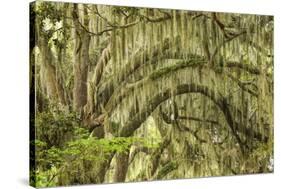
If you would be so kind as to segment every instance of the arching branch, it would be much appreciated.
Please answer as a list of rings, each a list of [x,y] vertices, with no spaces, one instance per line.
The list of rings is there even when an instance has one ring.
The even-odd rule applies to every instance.
[[[118,72],[116,77],[119,78],[119,82],[120,84],[118,88],[114,88],[113,84],[114,79],[112,78],[107,81],[104,85],[99,87],[98,98],[100,99],[99,101],[105,105],[111,97],[113,95],[114,91],[119,90],[126,85],[126,79],[132,74],[136,72],[139,68],[143,68],[157,62],[162,59],[181,59],[185,57],[185,59],[178,61],[178,68],[174,69],[179,69],[191,66],[197,67],[207,62],[202,56],[198,55],[187,55],[183,52],[176,54],[170,52],[170,40],[166,38],[166,42],[162,45],[158,45],[153,48],[152,56],[149,56],[149,53],[145,51],[137,53],[132,59],[130,59],[132,63],[128,63],[125,67]],[[225,62],[225,67],[230,68],[237,68],[242,70],[251,74],[257,75],[261,74],[260,70],[256,66],[238,62],[230,61]],[[188,63],[189,60],[195,58],[201,61],[196,64],[192,64]],[[161,74],[165,74],[168,70],[165,71],[164,67]],[[256,95],[253,91],[247,91],[249,92]],[[246,88],[242,87],[243,91]],[[157,77],[155,75],[150,77]],[[186,57],[190,57],[187,60]],[[161,52],[161,56],[159,56],[160,54]],[[144,57],[143,59],[140,57]],[[154,73],[157,74],[159,73]]]
[[[176,86],[175,90],[168,89],[164,91],[160,91],[157,95],[148,100],[144,108],[125,124],[125,126],[121,129],[120,136],[125,137],[131,136],[135,130],[139,128],[140,126],[155,109],[163,102],[170,98],[172,94],[174,95],[178,95],[190,93],[198,93],[203,95],[207,97],[215,103],[223,113],[231,131],[233,135],[236,139],[242,150],[244,150],[246,147],[241,140],[237,132],[244,132],[245,128],[241,127],[237,127],[236,123],[233,119],[231,112],[228,106],[227,100],[225,97],[217,95],[215,92],[206,86],[197,84],[190,83],[192,84],[184,84]],[[257,132],[252,130],[251,132]]]
[[[232,61],[228,61],[227,63],[226,61],[226,67],[231,68],[238,68],[243,70],[252,74],[257,75],[261,74],[260,70],[256,67],[252,65],[239,62]]]
[[[202,59],[191,59],[189,60],[178,60],[174,65],[162,68],[153,72],[145,78],[132,84],[128,84],[120,85],[114,92],[111,96],[111,97],[107,102],[107,103],[105,107],[106,111],[110,114],[118,104],[122,102],[124,98],[125,98],[132,92],[137,88],[138,88],[158,79],[169,74],[174,73],[179,70],[181,70],[185,68],[191,68],[189,69],[197,68],[199,69],[206,64],[206,61]],[[240,88],[257,97],[258,95],[256,92],[247,88],[238,80],[238,81],[233,77],[231,77],[231,80],[237,83],[237,84]],[[220,80],[220,78],[217,79]]]
[[[145,50],[141,49],[130,58],[126,64],[117,74],[115,78],[119,78],[119,82],[121,86],[121,83],[125,82],[129,75],[133,74],[137,69],[143,65],[143,63],[151,62],[155,62],[159,61],[158,56],[163,53],[167,50],[171,48],[171,43],[170,39],[165,39],[163,43],[160,43],[156,45],[151,49],[147,49]],[[99,89],[98,95],[99,101],[101,104],[106,104],[113,93],[116,90],[113,83],[116,82],[113,77],[109,79],[110,80],[104,82],[103,85],[99,86],[98,85]]]

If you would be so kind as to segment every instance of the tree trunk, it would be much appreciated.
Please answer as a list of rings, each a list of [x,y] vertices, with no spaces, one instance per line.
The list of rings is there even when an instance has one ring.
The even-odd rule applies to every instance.
[[[128,167],[129,152],[127,151],[125,152],[124,152],[116,154],[116,166],[114,176],[114,182],[124,182],[126,178],[126,175]]]
[[[74,27],[75,44],[74,55],[74,65],[73,69],[74,75],[73,101],[73,106],[74,110],[80,112],[87,101],[87,78],[88,74],[89,54],[90,36],[85,30],[81,29],[81,24],[83,24],[86,28],[89,23],[88,19],[86,18],[85,18],[87,14],[86,8],[84,9],[83,22],[84,23],[80,23],[79,18],[78,5],[76,4],[75,3],[73,11]]]

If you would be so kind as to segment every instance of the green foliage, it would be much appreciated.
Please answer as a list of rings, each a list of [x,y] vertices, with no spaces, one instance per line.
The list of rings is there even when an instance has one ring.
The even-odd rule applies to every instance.
[[[75,130],[75,127],[79,127],[79,121],[76,117],[75,114],[71,113],[68,114],[58,110],[53,110],[52,112],[50,111],[41,112],[41,113],[37,112],[36,116],[35,125],[36,135],[36,139],[43,142],[47,144],[48,147],[56,146],[57,147],[61,147],[68,141],[73,137],[73,134]]]
[[[55,167],[52,167],[52,168],[46,171],[37,170],[34,175],[32,181],[31,185],[37,187],[52,187],[56,186],[56,182],[54,180],[54,175],[56,175],[57,171]]]
[[[66,40],[69,39],[70,35],[68,31],[70,27],[65,21],[64,23],[65,18],[64,17],[64,5],[62,4],[58,5],[54,3],[37,1],[35,7],[34,5],[33,9],[36,13],[36,15],[37,21],[41,29],[40,30],[40,35],[44,35],[48,39],[50,43],[57,47],[62,48],[65,44],[66,46]]]
[[[34,9],[36,13],[39,18],[39,19],[43,19],[48,18],[53,20],[54,21],[60,21],[62,18],[63,14],[61,10],[60,9],[61,7],[56,5],[56,4],[48,2],[37,1],[35,6]]]
[[[42,113],[37,123],[39,125],[52,125],[49,127],[54,127],[53,124],[55,123],[63,127],[63,124],[68,125],[68,128],[72,126],[72,137],[68,141],[64,139],[62,145],[50,145],[45,141],[37,140],[35,141],[36,151],[36,172],[34,179],[37,187],[55,186],[59,181],[65,184],[74,182],[73,180],[77,175],[76,171],[79,170],[88,174],[89,170],[91,170],[90,177],[95,180],[97,176],[93,170],[104,162],[112,153],[121,153],[129,150],[132,145],[141,145],[150,148],[156,148],[158,145],[145,140],[144,138],[128,137],[117,137],[110,139],[99,139],[92,137],[89,138],[89,134],[87,130],[81,127],[73,126],[72,116],[63,117],[59,115],[55,115],[57,119],[51,120],[55,118],[49,113]],[[45,139],[40,134],[38,138]],[[90,181],[84,180],[85,184]],[[39,130],[43,132],[44,128]],[[54,138],[59,136],[55,135]],[[67,178],[71,180],[66,180]]]

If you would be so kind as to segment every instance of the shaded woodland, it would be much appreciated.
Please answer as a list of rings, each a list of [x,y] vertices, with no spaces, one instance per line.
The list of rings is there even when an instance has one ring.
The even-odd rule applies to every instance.
[[[86,4],[61,3],[38,1],[30,5],[30,74],[31,94],[35,93],[34,115],[31,115],[31,133],[36,134],[31,142],[31,185],[39,187],[154,180],[158,180],[273,172],[273,28],[273,16],[229,13],[224,13],[127,7]]]

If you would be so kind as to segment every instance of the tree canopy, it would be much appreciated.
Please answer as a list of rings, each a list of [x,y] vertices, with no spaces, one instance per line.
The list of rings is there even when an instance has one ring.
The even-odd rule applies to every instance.
[[[31,91],[35,90],[34,123],[30,130],[35,133],[35,139],[30,142],[35,151],[31,155],[31,184],[38,187],[98,183],[104,183],[217,176],[273,172],[273,30],[273,16],[244,14],[177,10],[84,4],[64,3],[38,1],[30,5],[30,34]]]

